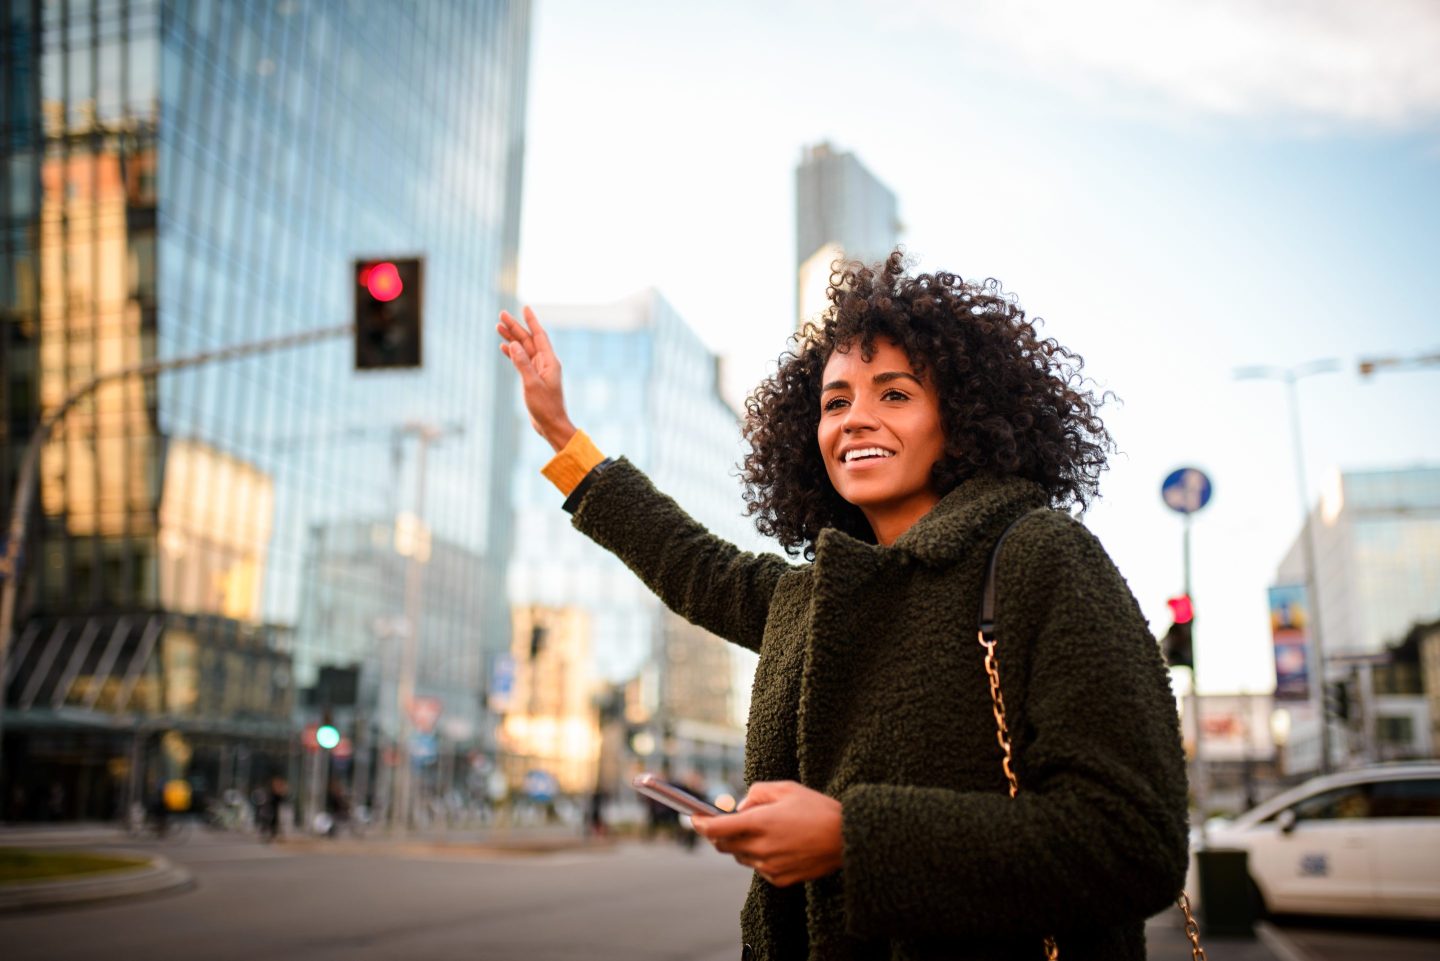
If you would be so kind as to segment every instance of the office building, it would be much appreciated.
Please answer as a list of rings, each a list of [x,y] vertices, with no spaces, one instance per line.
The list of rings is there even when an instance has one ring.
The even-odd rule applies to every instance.
[[[897,244],[901,229],[895,194],[878,179],[852,153],[838,150],[826,141],[805,148],[796,172],[796,228],[797,324],[802,324],[824,310],[827,304],[825,296],[831,265],[837,259],[858,260],[871,263],[885,258]]]
[[[1440,620],[1440,468],[1418,467],[1405,469],[1337,472],[1330,479],[1318,504],[1277,569],[1277,584],[1301,584],[1305,578],[1304,538],[1313,531],[1318,596],[1311,601],[1312,618],[1318,610],[1333,725],[1332,748],[1336,761],[1434,755],[1429,712],[1419,686],[1420,671],[1394,671],[1395,651],[1416,626]],[[1311,706],[1301,705],[1292,710],[1290,745],[1292,764],[1318,764],[1318,729]],[[1342,703],[1349,718],[1333,718]]]
[[[511,635],[500,569],[509,550],[508,481],[515,434],[507,377],[484,318],[513,303],[530,16],[527,0],[181,2],[174,0],[18,0],[0,20],[4,122],[0,156],[0,341],[8,388],[1,393],[0,504],[8,514],[22,456],[41,413],[101,370],[349,323],[354,299],[352,260],[379,255],[423,255],[426,323],[423,369],[355,372],[349,337],[104,386],[70,411],[42,452],[39,493],[24,546],[19,613],[4,682],[4,809],[12,817],[108,817],[171,778],[186,778],[201,796],[229,788],[244,790],[275,774],[297,777],[299,736],[323,709],[322,675],[357,668],[361,690],[377,686],[388,625],[419,630],[417,694],[441,696],[477,730],[467,747],[482,748],[483,657],[454,662],[446,651],[504,651]],[[424,544],[432,560],[416,584],[454,569],[490,573],[442,591],[463,619],[432,610],[406,620],[393,571]],[[352,623],[342,635],[325,619],[358,596],[367,598],[379,623]],[[395,757],[375,744],[372,764]]]
[[[554,452],[533,433],[521,443],[515,478],[515,550],[510,571],[510,599],[518,614],[533,607],[582,611],[591,661],[586,666],[602,700],[604,685],[629,685],[634,693],[625,708],[632,736],[632,760],[735,783],[739,780],[753,656],[678,619],[617,559],[572,529],[560,495],[539,470]],[[566,397],[572,415],[608,456],[625,456],[646,471],[656,484],[711,530],[753,551],[767,548],[744,514],[736,468],[743,452],[738,416],[719,394],[716,358],[656,291],[646,291],[614,304],[538,307],[559,355],[566,360]],[[514,407],[523,416],[517,389]]]

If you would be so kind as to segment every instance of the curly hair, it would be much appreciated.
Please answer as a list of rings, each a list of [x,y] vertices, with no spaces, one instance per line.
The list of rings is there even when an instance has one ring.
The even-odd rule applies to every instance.
[[[877,339],[888,339],[904,350],[917,376],[934,375],[945,439],[944,454],[931,470],[934,489],[942,497],[967,478],[984,473],[1027,478],[1045,488],[1054,507],[1086,506],[1097,493],[1098,477],[1115,445],[1096,412],[1113,394],[1096,395],[1080,372],[1084,359],[1037,332],[1037,326],[994,278],[974,283],[948,271],[907,275],[905,254],[898,247],[881,263],[835,262],[830,275],[825,314],[793,335],[794,347],[781,355],[779,368],[747,398],[744,433],[750,448],[741,465],[746,510],[762,534],[775,537],[788,554],[812,558],[819,531],[831,526],[873,544],[874,534],[860,509],[844,500],[830,483],[817,438],[823,371],[833,352],[859,348],[867,363],[874,355]]]

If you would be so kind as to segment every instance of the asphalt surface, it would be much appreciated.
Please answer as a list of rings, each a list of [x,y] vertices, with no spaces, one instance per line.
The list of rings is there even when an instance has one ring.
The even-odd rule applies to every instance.
[[[433,961],[653,959],[657,961],[731,961],[739,955],[738,915],[749,873],[702,845],[689,853],[669,841],[535,855],[339,843],[328,850],[318,844],[263,846],[251,839],[199,836],[186,843],[153,846],[194,873],[196,889],[181,894],[0,918],[0,941],[6,961],[89,959],[172,961],[255,959],[323,961],[411,958]]]
[[[641,961],[734,961],[739,955],[738,911],[750,878],[747,872],[703,844],[688,852],[668,840],[533,853],[547,843],[505,851],[469,844],[304,841],[266,846],[245,835],[216,835],[199,832],[182,844],[91,836],[83,847],[155,851],[189,870],[197,881],[193,890],[145,898],[0,917],[0,954],[8,961],[88,959],[151,961],[254,959],[325,961],[408,958],[420,961],[549,961],[637,959]],[[1215,961],[1352,961],[1440,959],[1440,926],[1326,922],[1288,917],[1278,922],[1278,936],[1252,941],[1205,938],[1206,949]],[[1192,956],[1173,909],[1147,925],[1150,961],[1185,961]],[[80,846],[82,839],[61,837],[48,842]]]
[[[1333,920],[1293,916],[1274,920],[1275,924],[1300,957],[1309,961],[1440,961],[1440,923],[1352,920]]]

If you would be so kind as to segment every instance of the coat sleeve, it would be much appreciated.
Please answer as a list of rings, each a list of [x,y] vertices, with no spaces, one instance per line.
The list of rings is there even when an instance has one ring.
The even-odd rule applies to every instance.
[[[998,793],[873,784],[855,785],[842,794],[844,855],[843,884],[848,926],[855,935],[964,937],[982,935],[1056,934],[1144,919],[1172,902],[1183,885],[1187,858],[1187,787],[1176,705],[1158,648],[1125,582],[1094,537],[1069,516],[1052,512],[1025,521],[1005,543],[998,574],[998,656],[1003,693],[1017,688],[1006,676],[1007,646],[1030,645],[1030,658],[1010,657],[1011,669],[1027,675],[1021,703],[1008,703],[1020,788],[1017,798]]]
[[[791,566],[777,555],[747,553],[713,534],[658,490],[635,465],[620,458],[589,483],[574,513],[572,525],[622,560],[669,608],[687,620],[723,638],[758,652],[761,645],[770,600],[779,579]]]

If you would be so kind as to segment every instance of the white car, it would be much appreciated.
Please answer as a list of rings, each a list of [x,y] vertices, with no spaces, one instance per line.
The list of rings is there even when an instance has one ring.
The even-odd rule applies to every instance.
[[[1245,849],[1252,880],[1266,912],[1440,919],[1440,762],[1385,764],[1314,778],[1229,821],[1211,821],[1207,826],[1209,848]]]

